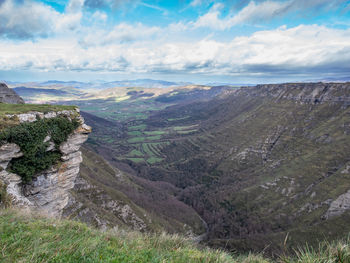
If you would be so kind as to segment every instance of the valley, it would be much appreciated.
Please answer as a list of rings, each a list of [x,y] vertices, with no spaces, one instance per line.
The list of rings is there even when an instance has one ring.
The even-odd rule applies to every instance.
[[[79,106],[88,125],[92,126],[93,131],[86,143],[85,157],[80,176],[98,188],[97,193],[85,190],[84,182],[76,191],[76,198],[84,205],[78,209],[71,206],[69,214],[77,218],[91,218],[104,214],[103,225],[130,225],[129,219],[123,218],[119,212],[105,213],[111,209],[104,200],[113,200],[121,203],[115,207],[128,205],[139,220],[134,221],[139,229],[142,224],[145,230],[165,229],[170,232],[204,234],[206,224],[208,231],[203,242],[211,246],[234,251],[264,251],[274,256],[282,251],[292,251],[295,247],[306,243],[316,246],[321,239],[333,240],[345,237],[350,230],[346,223],[350,217],[347,202],[349,187],[350,83],[291,83],[240,88],[229,86],[192,86],[163,89],[157,92],[152,88],[110,88],[79,99],[63,100],[56,98],[57,103]],[[112,173],[102,171],[107,165],[95,155],[100,155],[111,165]],[[120,178],[114,177],[115,173],[125,174]],[[99,225],[96,221],[91,224]]]

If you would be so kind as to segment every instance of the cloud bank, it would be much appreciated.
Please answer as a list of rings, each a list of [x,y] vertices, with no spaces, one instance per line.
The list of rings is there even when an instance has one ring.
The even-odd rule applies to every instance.
[[[191,20],[174,22],[167,25],[152,26],[139,22],[119,22],[112,24],[108,22],[111,16],[108,10],[114,10],[128,4],[139,5],[160,12],[164,17],[168,15],[163,8],[136,0],[70,0],[61,12],[46,4],[32,0],[21,1],[11,0],[0,0],[0,71],[27,70],[45,72],[61,71],[66,72],[118,72],[132,74],[199,74],[211,76],[272,76],[299,76],[303,78],[325,75],[344,76],[350,72],[350,28],[332,28],[328,26],[314,24],[294,26],[281,26],[264,30],[258,29],[248,35],[229,37],[233,28],[247,24],[258,24],[302,10],[323,9],[331,9],[346,3],[342,0],[328,1],[324,0],[248,1],[237,1],[233,4],[203,0],[195,0],[188,2],[191,8],[210,5],[205,12]],[[220,32],[227,32],[224,38],[216,37]]]
[[[321,74],[330,72],[349,73],[350,49],[350,30],[337,30],[315,25],[308,26],[302,25],[292,28],[281,27],[275,30],[261,31],[255,33],[248,37],[237,37],[228,42],[222,42],[210,39],[204,39],[194,43],[182,42],[168,42],[163,39],[155,40],[147,38],[136,42],[129,42],[134,34],[127,35],[126,32],[143,32],[151,35],[161,29],[145,29],[139,26],[122,25],[102,38],[111,40],[100,45],[82,47],[76,40],[64,40],[60,41],[44,40],[35,43],[26,42],[10,45],[0,42],[0,70],[23,69],[76,71],[124,71],[134,73],[176,73],[236,75],[240,74],[247,75],[264,74],[268,75],[279,74],[290,74],[311,75],[317,72]]]

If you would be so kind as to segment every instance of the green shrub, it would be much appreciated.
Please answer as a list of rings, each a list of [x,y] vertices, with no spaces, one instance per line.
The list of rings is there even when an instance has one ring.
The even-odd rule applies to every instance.
[[[9,207],[11,205],[11,201],[8,195],[6,190],[7,186],[1,181],[0,182],[0,209],[3,208]]]
[[[22,157],[11,160],[9,168],[11,172],[13,172],[21,176],[24,183],[26,183],[32,180],[33,175],[48,168],[58,162],[62,154],[59,150],[59,145],[67,139],[68,135],[72,133],[79,125],[78,121],[74,119],[71,122],[67,117],[61,116],[48,119],[38,119],[37,121],[30,123],[24,123],[7,129],[0,134],[0,141],[18,144],[23,154]],[[46,150],[49,145],[49,142],[43,142],[47,134],[55,144],[55,150],[48,152]]]

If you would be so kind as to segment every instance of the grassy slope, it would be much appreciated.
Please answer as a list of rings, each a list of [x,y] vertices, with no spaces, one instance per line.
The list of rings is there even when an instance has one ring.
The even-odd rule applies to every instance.
[[[320,244],[319,248],[314,250],[307,247],[297,250],[292,257],[280,256],[276,261],[253,255],[242,255],[232,256],[223,252],[206,248],[199,248],[188,240],[178,236],[171,236],[164,234],[157,235],[153,234],[142,234],[137,232],[119,231],[110,230],[105,232],[101,232],[86,225],[75,221],[51,219],[11,210],[0,210],[0,262],[7,262],[101,262],[140,263],[159,262],[208,263],[212,262],[219,263],[223,262],[250,263],[270,263],[274,262],[289,263],[341,263],[350,262],[350,250],[349,241],[339,242],[331,244],[327,243]]]
[[[58,220],[34,217],[28,214],[20,214],[12,211],[4,210],[0,211],[0,246],[1,250],[0,257],[0,262],[120,262],[198,262],[233,262],[232,258],[228,255],[222,252],[206,249],[199,249],[188,241],[177,236],[142,234],[135,232],[117,232],[112,230],[104,233],[89,227],[85,224],[66,220]]]
[[[203,224],[197,214],[193,209],[179,201],[173,196],[177,189],[169,188],[168,184],[161,185],[142,179],[133,177],[112,167],[100,156],[86,148],[82,148],[83,156],[83,163],[81,164],[80,177],[84,179],[91,187],[80,186],[77,183],[72,193],[78,202],[67,208],[65,212],[69,217],[78,219],[96,226],[98,221],[106,222],[109,227],[117,225],[126,228],[132,225],[129,221],[121,216],[121,212],[114,209],[109,209],[104,205],[110,202],[117,202],[119,206],[123,206],[128,205],[138,217],[144,221],[147,226],[146,230],[153,231],[162,231],[182,233],[186,233],[190,230],[195,234],[200,234],[204,232]],[[77,205],[81,202],[82,206]],[[96,214],[97,220],[93,214]],[[85,211],[89,211],[87,215]]]

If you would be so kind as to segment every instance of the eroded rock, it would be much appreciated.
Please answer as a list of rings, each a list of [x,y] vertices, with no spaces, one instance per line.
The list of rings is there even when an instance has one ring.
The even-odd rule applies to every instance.
[[[350,209],[350,190],[347,191],[347,192],[341,195],[336,199],[332,202],[331,201],[330,206],[323,218],[327,219],[332,217],[341,215],[342,214],[346,211]]]
[[[6,190],[15,205],[30,207],[43,211],[52,216],[60,217],[64,208],[68,204],[70,196],[69,190],[73,188],[75,180],[79,173],[79,167],[82,160],[82,154],[79,150],[81,145],[86,141],[92,129],[84,123],[84,119],[79,117],[80,125],[59,147],[62,153],[60,165],[56,165],[34,176],[30,183],[23,185],[20,176],[10,173],[6,170],[10,161],[14,158],[22,156],[19,146],[15,144],[5,144],[0,147],[0,165],[2,169],[0,173],[0,180],[4,182],[6,186]],[[60,114],[68,117],[79,114],[73,111],[62,111],[62,112],[42,114],[38,115],[37,111],[26,114],[20,114],[17,116],[21,122],[31,122],[35,116],[40,116],[43,118],[53,118]],[[43,141],[50,142],[47,152],[55,149],[54,144],[51,143],[51,139],[48,135]]]
[[[24,101],[16,92],[9,88],[8,87],[6,84],[2,83],[0,83],[0,101],[1,103],[18,104],[24,104]]]

